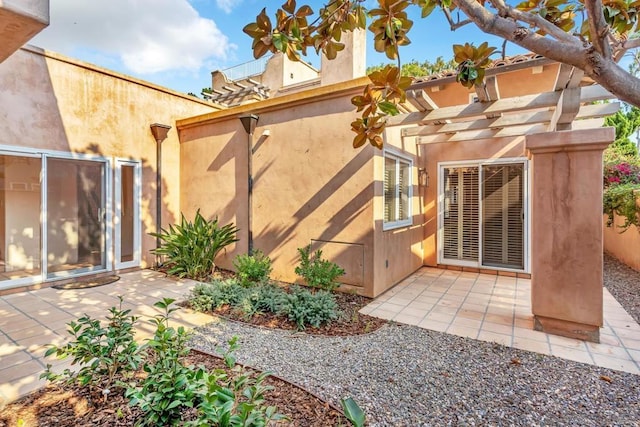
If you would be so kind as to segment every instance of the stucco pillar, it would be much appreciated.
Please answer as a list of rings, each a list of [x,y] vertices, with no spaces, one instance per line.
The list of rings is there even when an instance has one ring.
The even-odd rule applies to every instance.
[[[549,333],[591,341],[599,342],[599,329],[603,323],[603,273],[602,152],[613,140],[615,135],[613,127],[599,129],[552,132],[527,136],[526,145],[532,168],[532,188],[531,205],[532,223],[531,262],[532,266],[531,293],[532,310],[535,318],[534,329]]]

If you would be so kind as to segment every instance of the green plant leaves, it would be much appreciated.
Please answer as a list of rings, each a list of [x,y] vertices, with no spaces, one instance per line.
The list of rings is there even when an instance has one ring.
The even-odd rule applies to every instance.
[[[354,400],[350,397],[341,400],[341,404],[346,417],[347,417],[354,427],[362,427],[365,425],[366,417],[364,412]]]

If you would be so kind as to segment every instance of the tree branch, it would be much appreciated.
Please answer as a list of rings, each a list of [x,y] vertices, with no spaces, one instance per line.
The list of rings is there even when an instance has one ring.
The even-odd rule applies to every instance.
[[[498,10],[500,17],[509,17],[515,20],[524,22],[534,27],[536,27],[560,41],[566,41],[573,40],[573,36],[570,35],[543,18],[540,15],[521,11],[508,5],[502,0],[490,0],[491,4]]]
[[[566,35],[570,39],[560,41],[545,37],[523,28],[512,20],[492,13],[475,0],[454,0],[457,6],[484,32],[501,37],[531,51],[561,63],[572,65],[582,70],[590,77],[620,99],[633,105],[640,106],[640,80],[623,69],[612,60],[602,55],[590,46],[586,46],[576,37]]]
[[[462,21],[454,22],[451,16],[451,14],[449,8],[443,7],[442,9],[444,14],[450,25],[450,29],[453,31],[466,25],[471,23],[472,21],[468,19]]]
[[[591,43],[597,51],[607,59],[611,59],[611,48],[607,41],[607,36],[609,32],[609,28],[605,20],[603,12],[602,0],[585,0],[584,2],[588,20],[590,32],[590,39]]]

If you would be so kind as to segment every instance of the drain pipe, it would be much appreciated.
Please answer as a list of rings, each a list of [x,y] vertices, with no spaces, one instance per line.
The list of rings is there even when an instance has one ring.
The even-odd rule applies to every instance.
[[[247,145],[248,157],[247,161],[248,169],[248,205],[247,209],[248,229],[248,255],[253,255],[253,240],[252,217],[252,201],[253,185],[252,168],[253,146],[253,136],[259,117],[257,114],[247,114],[239,117],[244,129],[247,134]]]
[[[162,215],[162,143],[167,137],[168,132],[172,126],[155,123],[150,125],[151,131],[156,141],[156,161],[157,165],[156,176],[156,242],[156,248],[160,247],[160,238],[157,236],[161,233]],[[156,254],[156,267],[160,267],[160,256]]]

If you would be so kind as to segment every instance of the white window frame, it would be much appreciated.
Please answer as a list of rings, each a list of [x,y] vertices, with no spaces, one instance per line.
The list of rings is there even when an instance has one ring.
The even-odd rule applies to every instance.
[[[141,172],[142,170],[140,161],[122,158],[116,158],[114,164],[115,175],[114,178],[114,211],[113,221],[109,224],[113,224],[114,230],[114,268],[119,269],[139,267],[141,262],[141,226],[140,222],[141,198]],[[121,248],[122,232],[120,220],[122,205],[122,166],[133,167],[134,177],[133,197],[134,201],[133,211],[134,224],[133,240],[134,254],[133,261],[121,262]]]
[[[529,201],[531,193],[531,181],[529,175],[530,171],[528,158],[502,158],[462,161],[452,161],[438,162],[438,187],[437,210],[437,263],[442,264],[487,269],[499,271],[521,272],[530,273],[531,235],[531,205]],[[464,261],[445,259],[444,255],[444,168],[449,167],[459,167],[470,166],[479,168],[479,182],[482,183],[483,175],[482,166],[493,164],[508,164],[511,163],[518,163],[523,164],[523,188],[524,238],[523,247],[524,269],[515,269],[492,266],[484,266],[482,263],[482,245],[479,246],[478,262]],[[480,226],[478,238],[482,243],[482,228]],[[482,196],[479,199],[479,210],[482,211]],[[478,191],[482,191],[481,184]]]
[[[383,198],[382,205],[383,231],[386,231],[413,225],[413,216],[412,212],[413,196],[413,159],[410,157],[388,149],[383,150],[383,175],[382,179],[383,189]],[[396,178],[395,182],[399,182],[400,166],[401,163],[406,163],[409,169],[408,196],[408,201],[407,212],[408,218],[406,219],[387,222],[384,221],[384,180],[386,175],[384,172],[387,159],[394,159],[396,162]],[[398,216],[399,206],[399,187],[396,185],[394,201],[395,200],[396,217]]]

